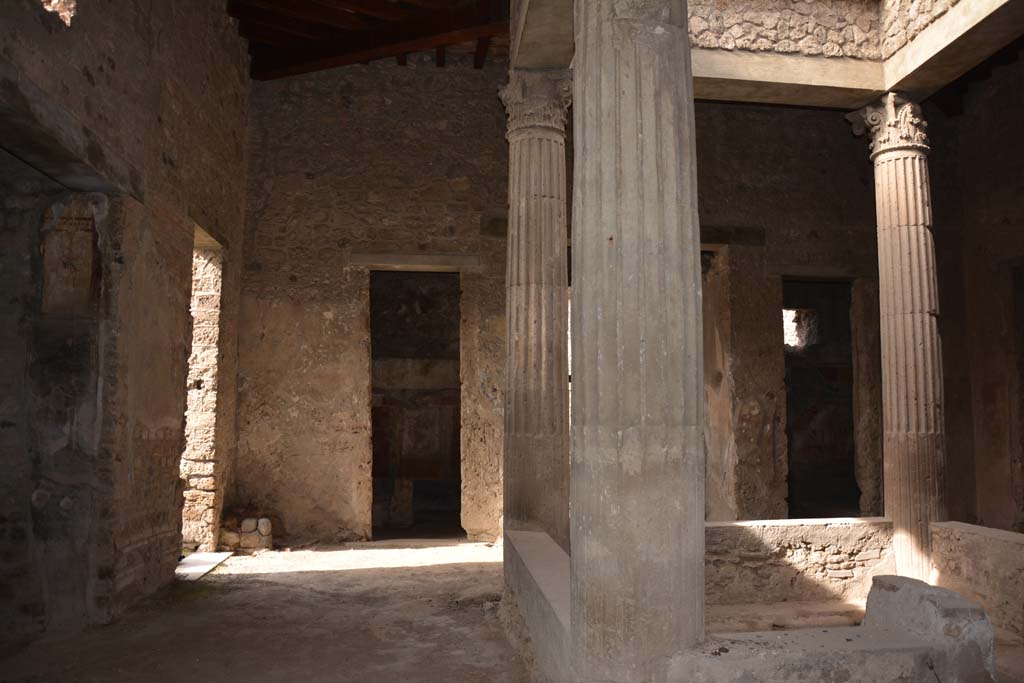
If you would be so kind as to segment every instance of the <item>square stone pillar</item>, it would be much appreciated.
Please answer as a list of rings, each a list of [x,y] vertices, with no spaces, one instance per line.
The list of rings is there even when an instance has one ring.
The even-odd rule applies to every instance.
[[[871,158],[874,164],[878,243],[882,359],[884,442],[884,510],[893,523],[897,573],[929,582],[932,578],[930,522],[945,521],[944,484],[944,437],[942,360],[938,324],[939,312],[934,241],[932,233],[932,209],[927,157],[930,147],[920,106],[890,92],[880,102],[850,116],[856,131],[871,133]]]
[[[574,88],[575,177],[573,244],[571,487],[571,635],[576,681],[664,681],[669,658],[703,639],[704,483],[701,289],[692,84],[686,0],[577,0]]]
[[[505,416],[504,491],[505,528],[543,530],[565,549],[569,547],[568,321],[567,224],[565,125],[571,87],[568,71],[511,71],[509,84],[500,92],[509,114],[510,169],[507,286],[508,347]]]

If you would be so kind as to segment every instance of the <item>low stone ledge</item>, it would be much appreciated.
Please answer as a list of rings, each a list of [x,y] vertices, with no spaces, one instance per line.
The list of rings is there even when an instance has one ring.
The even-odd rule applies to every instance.
[[[994,629],[980,608],[950,591],[907,578],[887,576],[876,577],[869,599],[865,626],[856,627],[730,634],[710,638],[699,648],[674,657],[668,680],[691,683],[718,683],[726,681],[843,681],[847,683],[877,683],[902,681],[952,683],[994,681]]]
[[[569,623],[570,615],[570,564],[568,554],[544,532],[506,531],[504,538],[504,561],[506,589],[512,596],[529,637],[529,643],[519,645],[529,648],[528,659],[532,658],[535,680],[542,681],[570,681],[571,656]]]
[[[954,522],[931,524],[933,559],[936,571],[935,583],[981,604],[995,626],[1024,639],[1024,534]]]
[[[874,576],[893,572],[891,521],[881,518],[828,518],[804,520],[796,519],[706,523],[706,545],[705,566],[707,603],[711,605],[753,604],[814,601],[860,602],[866,598]]]

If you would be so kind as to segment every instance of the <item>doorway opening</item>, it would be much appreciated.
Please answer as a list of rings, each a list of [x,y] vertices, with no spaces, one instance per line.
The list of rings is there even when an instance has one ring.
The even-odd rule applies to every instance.
[[[192,319],[192,346],[188,364],[185,444],[180,463],[180,476],[184,483],[184,505],[182,511],[182,543],[184,552],[198,551],[211,552],[217,549],[220,532],[220,515],[223,504],[223,464],[218,458],[216,436],[219,352],[223,254],[220,244],[204,231],[197,227],[193,251],[190,310]]]
[[[854,378],[852,351],[851,306],[851,284],[846,282],[783,281],[783,324],[785,351],[785,378],[787,405],[786,431],[789,445],[789,514],[791,518],[809,518],[855,516],[860,514],[860,493],[855,474]]]
[[[461,525],[461,481],[460,276],[456,273],[400,272],[373,271],[370,278],[372,385],[373,521],[374,537],[448,537],[465,535]]]

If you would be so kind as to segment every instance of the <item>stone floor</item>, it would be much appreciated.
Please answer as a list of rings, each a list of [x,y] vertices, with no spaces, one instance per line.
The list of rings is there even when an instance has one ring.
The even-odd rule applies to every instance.
[[[232,557],[200,581],[179,581],[113,625],[66,638],[53,638],[35,643],[0,664],[0,681],[13,683],[215,681],[405,683],[446,681],[520,683],[527,681],[523,666],[506,640],[499,622],[497,604],[501,590],[501,546],[445,540],[397,540]],[[708,632],[721,632],[853,625],[863,616],[863,605],[840,603],[783,603],[776,605],[711,606],[708,611]],[[997,657],[1001,683],[1024,683],[1024,645],[1001,634]]]
[[[199,582],[180,581],[112,626],[93,630],[75,637],[37,642],[0,665],[0,682],[199,681],[412,683],[440,681],[518,683],[525,680],[524,669],[508,643],[499,622],[497,606],[501,588],[501,548],[483,544],[391,541],[338,548],[265,553],[257,557],[233,557]]]

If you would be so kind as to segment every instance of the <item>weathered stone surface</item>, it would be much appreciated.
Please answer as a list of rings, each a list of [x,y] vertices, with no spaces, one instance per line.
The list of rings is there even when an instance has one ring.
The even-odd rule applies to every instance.
[[[981,683],[994,681],[993,628],[980,608],[952,592],[903,577],[885,576],[874,579],[863,626],[838,628],[725,634],[710,638],[695,649],[675,657],[667,680],[682,683],[716,683],[720,681],[845,681],[851,683],[876,683],[880,681],[949,682],[969,681]]]
[[[567,215],[565,126],[571,88],[570,74],[560,71],[526,72],[514,70],[501,95],[509,114],[510,172],[507,297],[509,333],[506,379],[504,490],[506,528],[543,529],[564,548],[569,548],[569,405]]]
[[[1024,533],[1024,332],[1024,240],[1018,227],[1024,224],[1024,174],[1017,172],[1024,150],[1024,130],[1019,123],[1024,106],[1024,54],[1019,43],[992,60],[997,64],[989,78],[973,85],[963,98],[963,112],[947,118],[937,109],[928,110],[934,147],[929,161],[943,164],[931,177],[943,186],[934,192],[940,283],[944,316],[940,320],[946,375],[947,405],[956,407],[946,411],[948,473],[947,492],[959,505],[951,509],[950,519]]]
[[[850,315],[852,322],[852,355],[854,366],[854,382],[855,476],[860,492],[860,514],[866,516],[881,516],[883,512],[882,491],[883,487],[882,422],[882,382],[880,360],[880,341],[878,281],[874,278],[856,278],[853,283]]]
[[[867,596],[874,576],[894,572],[891,548],[892,540],[892,524],[882,519],[845,520],[790,520],[723,523],[707,523],[706,528],[706,550],[705,565],[706,599],[709,604],[750,604],[795,601],[861,601]]]
[[[961,0],[881,0],[880,23],[880,49],[882,57],[887,59],[911,41],[934,21],[942,16],[951,8],[958,4]]]
[[[931,524],[933,561],[936,567],[936,584],[955,591],[968,599],[980,603],[994,625],[1024,638],[1024,534],[1016,533],[953,522]]]
[[[575,677],[580,680],[663,681],[669,656],[700,641],[703,635],[704,474],[699,231],[692,81],[685,0],[662,0],[628,3],[613,0],[577,2],[574,86],[575,179],[573,209],[573,301],[572,310],[573,382],[571,473],[571,636]],[[607,87],[608,83],[630,83],[631,87]]]
[[[290,534],[369,538],[371,518],[369,276],[365,266],[346,265],[352,253],[475,254],[481,266],[461,273],[462,526],[471,537],[493,537],[500,533],[504,339],[504,239],[480,233],[489,218],[506,213],[508,163],[504,117],[496,92],[504,77],[504,63],[478,71],[468,67],[399,66],[382,62],[256,85],[254,90],[250,131],[251,175],[243,313],[245,334],[240,339],[243,391],[239,411],[240,456],[234,501],[251,502],[282,517]]]
[[[805,0],[691,0],[689,10],[689,33],[693,47],[764,52],[795,53],[811,56],[844,57],[875,60],[880,58],[879,8],[874,0],[818,0],[812,3]]]
[[[880,103],[851,116],[855,129],[867,127],[871,137],[871,158],[874,163],[878,233],[884,427],[885,511],[894,524],[894,546],[898,574],[931,581],[930,521],[945,521],[945,461],[943,380],[941,346],[938,330],[939,309],[930,184],[927,165],[928,139],[920,107],[888,93]]]
[[[102,338],[103,357],[80,358],[80,366],[62,377],[59,385],[89,390],[104,403],[75,418],[79,424],[100,422],[94,468],[86,467],[85,454],[60,460],[74,469],[69,478],[96,492],[95,496],[59,492],[38,516],[46,535],[24,535],[22,550],[32,553],[36,580],[55,571],[62,577],[45,580],[48,586],[80,592],[84,600],[65,596],[49,605],[45,596],[25,613],[56,628],[107,620],[136,598],[170,581],[180,551],[181,497],[178,460],[181,453],[188,337],[188,258],[195,221],[240,245],[244,196],[243,134],[247,85],[245,46],[224,10],[196,0],[171,4],[130,0],[108,9],[91,2],[78,7],[70,29],[36,0],[15,0],[0,4],[0,45],[5,101],[26,108],[13,114],[28,117],[44,139],[29,141],[43,159],[63,145],[75,155],[74,161],[124,196],[112,202],[99,239],[96,312],[104,313],[93,334]],[[46,472],[52,453],[7,449]],[[38,265],[29,259],[17,267],[27,282],[41,283]],[[32,201],[37,230],[46,204],[42,192]],[[229,379],[234,374],[234,353],[230,350],[224,364]],[[72,2],[50,2],[49,8],[68,11]],[[27,481],[24,495],[14,498],[27,503],[34,484]],[[39,245],[26,242],[23,254],[38,253]],[[59,452],[70,454],[58,441],[47,439]],[[225,280],[237,289],[237,270]],[[38,595],[38,588],[25,587],[21,595]],[[230,452],[230,435],[225,435],[223,454]],[[30,297],[24,300],[30,309],[40,305]],[[233,379],[220,387],[233,393]],[[232,331],[224,339],[230,349]],[[8,585],[6,569],[0,582]]]
[[[188,490],[210,491],[215,493],[211,500],[202,500],[202,506],[214,509],[209,523],[186,524],[183,530],[183,544],[196,547],[201,553],[216,550],[218,525],[223,499],[224,459],[217,459],[218,388],[220,352],[220,323],[223,263],[223,250],[212,248],[195,248],[193,252],[191,286],[192,343],[187,383],[186,434],[185,448],[181,455],[180,474],[187,481],[184,517],[189,518],[190,506],[197,504],[189,500]],[[196,460],[211,465],[198,476],[200,468],[193,466]],[[229,423],[221,417],[221,429],[229,429]]]
[[[717,507],[709,509],[709,520],[786,518],[788,514],[785,370],[781,310],[783,306],[780,275],[834,279],[868,280],[877,279],[877,256],[870,165],[865,163],[862,143],[852,136],[844,120],[828,112],[697,102],[696,116],[700,209],[705,248],[715,248],[715,264],[707,276],[718,284],[705,290],[706,335],[717,335],[719,351],[708,350],[707,363],[717,363],[705,378],[710,421],[719,428],[714,434],[707,434],[709,503],[721,497]],[[880,370],[880,358],[873,354],[856,367],[855,385],[867,387]],[[854,335],[878,326],[877,317],[864,305],[852,310]],[[881,414],[877,387],[857,402],[862,415]],[[824,193],[813,190],[826,177],[844,192]],[[880,451],[875,449],[873,468],[880,471]],[[723,226],[744,226],[752,235],[729,229]],[[724,484],[712,488],[711,476]],[[865,439],[857,438],[858,454]]]

